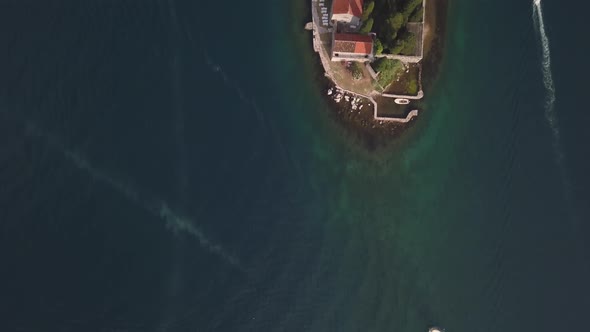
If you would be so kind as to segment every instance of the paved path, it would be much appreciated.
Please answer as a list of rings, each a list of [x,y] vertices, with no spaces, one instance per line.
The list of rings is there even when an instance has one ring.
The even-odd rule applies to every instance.
[[[414,100],[418,100],[423,98],[424,94],[422,90],[420,90],[416,96],[409,95],[405,95],[387,94],[386,93],[380,94],[384,97],[390,98],[394,98],[398,99],[398,98]]]

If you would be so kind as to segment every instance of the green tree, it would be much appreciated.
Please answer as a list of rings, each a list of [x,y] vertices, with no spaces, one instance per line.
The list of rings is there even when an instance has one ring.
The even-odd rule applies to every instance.
[[[404,48],[405,46],[405,42],[401,40],[397,40],[395,44],[389,48],[389,53],[394,54],[400,54]]]
[[[404,24],[405,19],[403,14],[398,12],[388,19],[387,22],[391,28],[393,32],[397,32]]]
[[[400,60],[396,60],[385,58],[381,58],[372,63],[372,65],[375,71],[379,73],[377,80],[380,85],[385,88],[387,86],[398,76],[401,70],[403,70],[403,65]]]
[[[362,65],[357,62],[352,62],[350,65],[349,69],[352,75],[353,79],[358,80],[363,78],[363,74]]]
[[[380,32],[380,36],[384,37],[383,43],[385,48],[390,49],[394,47],[396,39],[398,35],[398,32],[404,23],[404,18],[401,13],[397,13],[392,15],[392,16],[385,20],[385,24],[381,27]]]
[[[392,34],[381,34],[381,36],[385,36],[385,37],[382,42],[385,49],[386,47],[387,49],[393,47],[394,44],[397,37],[397,31],[395,32],[390,33]]]
[[[403,15],[407,18],[408,17],[414,12],[417,7],[423,3],[423,0],[408,0],[408,1],[404,7],[403,11]]]
[[[393,64],[392,62],[393,60],[392,59],[384,58],[379,58],[376,60],[371,64],[375,72],[380,73],[386,72],[386,71],[390,70]]]
[[[378,55],[382,54],[384,48],[382,43],[381,42],[377,37],[374,42],[374,52],[377,56]]]
[[[413,54],[415,49],[416,43],[416,36],[412,32],[404,31],[395,41],[392,46],[390,44],[389,50],[391,54],[400,54],[409,55]]]
[[[409,22],[422,22],[423,18],[424,8],[421,6],[415,10],[413,14],[409,17]]]
[[[368,20],[364,22],[360,30],[361,33],[367,33],[371,32],[372,28],[373,28],[374,20],[373,18],[369,18]]]
[[[405,32],[401,38],[403,42],[403,46],[400,52],[401,53],[407,55],[409,55],[414,54],[416,45],[416,36],[415,34],[410,32]]]
[[[370,1],[370,2],[365,3],[362,16],[362,20],[364,21],[368,19],[372,13],[374,9],[375,3],[374,1]]]

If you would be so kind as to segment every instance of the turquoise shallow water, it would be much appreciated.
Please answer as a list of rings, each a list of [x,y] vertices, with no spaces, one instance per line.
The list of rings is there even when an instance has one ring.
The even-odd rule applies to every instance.
[[[0,138],[0,260],[6,265],[0,278],[2,331],[424,331],[434,323],[453,331],[558,331],[583,329],[590,297],[588,247],[588,167],[585,97],[580,83],[588,69],[581,53],[571,52],[570,28],[582,29],[583,20],[554,2],[543,1],[546,29],[551,45],[560,144],[544,114],[547,92],[543,84],[540,40],[528,1],[450,1],[444,62],[418,122],[391,146],[371,153],[332,119],[322,95],[308,33],[302,29],[307,17],[305,3],[266,2],[234,4],[231,12],[225,3],[207,3],[209,14],[203,16],[201,3],[178,1],[126,1],[64,2],[61,6],[14,3],[1,12],[0,39],[8,51],[0,55]],[[226,21],[220,25],[217,13],[223,13]]]
[[[427,109],[416,126],[390,148],[379,154],[363,154],[329,124],[311,130],[314,180],[321,183],[323,203],[331,213],[325,222],[326,236],[315,275],[324,276],[324,282],[314,281],[332,300],[324,304],[325,295],[306,295],[311,303],[323,303],[312,330],[386,330],[409,331],[424,330],[428,324],[441,324],[450,330],[513,331],[541,331],[582,328],[588,297],[587,215],[584,184],[588,176],[575,165],[587,162],[582,142],[585,130],[572,119],[584,119],[581,95],[570,91],[582,78],[568,75],[567,43],[560,40],[559,22],[564,14],[551,3],[545,4],[545,28],[550,40],[558,39],[551,61],[557,100],[553,112],[556,118],[564,120],[552,128],[545,115],[545,102],[548,94],[543,84],[542,49],[538,27],[533,19],[532,3],[464,2],[450,3],[446,50],[440,78],[429,95]],[[319,115],[310,115],[315,123],[330,122]],[[495,24],[496,17],[505,17],[502,25]],[[561,133],[559,142],[555,142],[555,128]],[[505,7],[512,7],[510,15],[506,15]]]

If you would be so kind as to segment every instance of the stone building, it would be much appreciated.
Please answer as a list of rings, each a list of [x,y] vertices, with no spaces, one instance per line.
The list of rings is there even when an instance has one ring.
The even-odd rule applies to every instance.
[[[334,61],[373,61],[374,57],[373,48],[373,38],[371,35],[344,33],[333,33],[331,60]]]

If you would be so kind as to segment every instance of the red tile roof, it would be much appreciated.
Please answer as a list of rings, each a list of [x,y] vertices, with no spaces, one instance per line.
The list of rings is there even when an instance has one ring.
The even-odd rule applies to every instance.
[[[360,17],[362,16],[363,8],[363,0],[334,0],[333,3],[332,14],[352,14],[353,16]]]
[[[336,33],[334,39],[333,52],[341,52],[363,54],[371,54],[373,47],[373,41],[372,37],[368,35],[358,34],[344,34]]]

